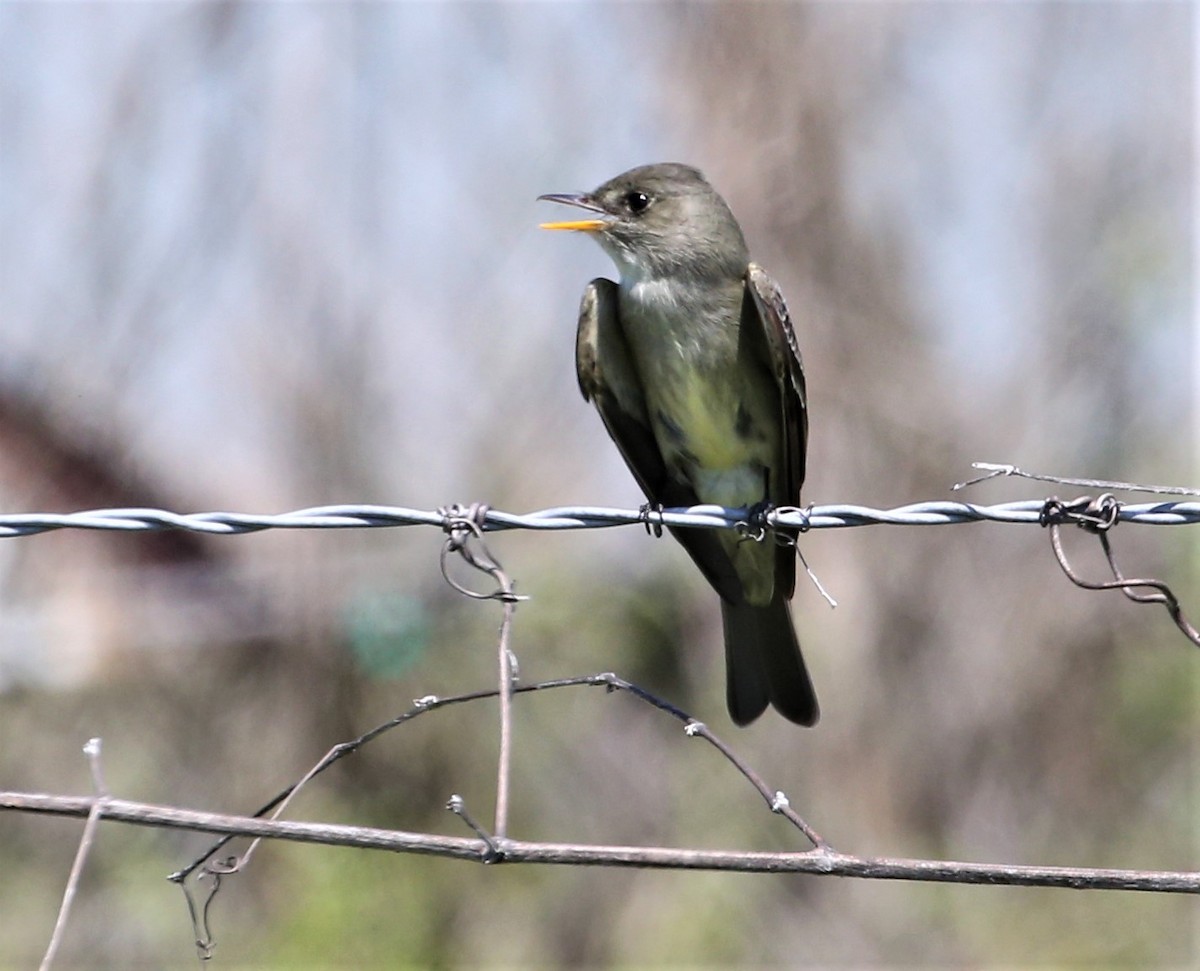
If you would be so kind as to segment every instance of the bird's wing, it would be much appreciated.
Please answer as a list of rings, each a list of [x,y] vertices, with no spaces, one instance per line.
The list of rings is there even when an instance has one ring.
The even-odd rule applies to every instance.
[[[668,507],[696,505],[700,502],[689,484],[671,476],[650,426],[641,380],[620,324],[617,284],[600,277],[586,286],[580,307],[576,341],[576,363],[579,386],[583,396],[594,404],[609,434],[648,500]],[[738,604],[743,599],[741,583],[731,561],[712,529],[671,529],[672,534],[683,545],[711,585],[727,601]]]
[[[780,288],[758,264],[750,263],[746,276],[747,289],[758,312],[758,321],[767,339],[770,365],[780,389],[785,433],[785,478],[783,482],[783,501],[793,504],[800,502],[800,492],[805,476],[808,417],[806,385],[802,358],[792,322]]]
[[[783,467],[779,490],[771,499],[781,504],[799,505],[801,488],[805,477],[808,420],[806,384],[801,354],[793,326],[780,287],[759,265],[750,263],[745,277],[748,300],[744,303],[743,326],[756,324],[766,338],[767,362],[779,387],[783,436]],[[778,562],[777,581],[789,598],[794,588],[795,558],[785,549]]]

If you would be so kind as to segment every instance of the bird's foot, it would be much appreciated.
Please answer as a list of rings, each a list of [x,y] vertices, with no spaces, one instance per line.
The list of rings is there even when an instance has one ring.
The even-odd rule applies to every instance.
[[[647,533],[661,539],[663,532],[662,513],[665,507],[659,502],[647,502],[640,507],[639,516],[646,529]]]
[[[770,518],[775,509],[775,505],[766,499],[748,507],[746,521],[738,524],[737,530],[743,539],[758,542],[763,541],[772,529]]]

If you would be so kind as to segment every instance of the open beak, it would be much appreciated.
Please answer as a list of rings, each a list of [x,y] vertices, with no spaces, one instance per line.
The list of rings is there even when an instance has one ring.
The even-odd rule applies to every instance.
[[[566,230],[586,232],[596,232],[605,228],[609,223],[607,215],[603,209],[590,200],[589,196],[582,194],[545,194],[538,197],[539,201],[548,201],[577,207],[592,212],[599,213],[607,217],[602,219],[590,219],[541,223],[540,228],[550,230]]]

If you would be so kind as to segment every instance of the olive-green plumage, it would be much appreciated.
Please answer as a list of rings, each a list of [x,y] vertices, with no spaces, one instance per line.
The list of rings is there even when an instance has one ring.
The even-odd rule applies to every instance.
[[[589,219],[544,225],[592,234],[619,267],[620,283],[598,278],[585,288],[577,334],[577,373],[584,398],[592,401],[647,498],[668,507],[710,503],[731,507],[798,504],[805,470],[807,415],[803,365],[779,287],[750,258],[740,227],[724,201],[695,168],[666,162],[640,167],[617,176],[590,193],[539,197],[587,210]],[[795,580],[795,551],[771,541],[753,542],[732,531],[672,530],[721,597],[726,651],[728,708],[735,723],[749,724],[770,704],[793,722],[812,726],[820,714],[787,608]]]

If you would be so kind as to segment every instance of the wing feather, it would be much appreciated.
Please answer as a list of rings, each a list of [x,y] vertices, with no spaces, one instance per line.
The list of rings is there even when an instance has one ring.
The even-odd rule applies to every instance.
[[[758,264],[750,263],[746,276],[747,288],[758,311],[759,322],[767,339],[771,365],[780,389],[785,433],[785,462],[787,477],[785,481],[785,502],[799,504],[801,487],[805,477],[808,421],[806,384],[802,357],[792,322],[780,288]]]
[[[802,358],[794,328],[779,286],[759,265],[750,262],[745,278],[747,294],[756,312],[752,316],[765,338],[769,365],[779,389],[783,438],[783,466],[780,493],[772,497],[773,501],[785,505],[798,505],[805,476],[808,421],[806,385]],[[788,599],[795,590],[795,555],[785,547],[780,550],[776,570],[777,589]]]
[[[587,285],[581,302],[576,341],[577,376],[583,397],[594,404],[609,434],[648,500],[669,507],[699,505],[699,501],[690,485],[670,475],[650,426],[641,380],[621,327],[617,284],[600,277]],[[687,551],[711,585],[726,601],[736,604],[743,600],[741,581],[714,531],[695,529],[671,529],[673,535]]]

